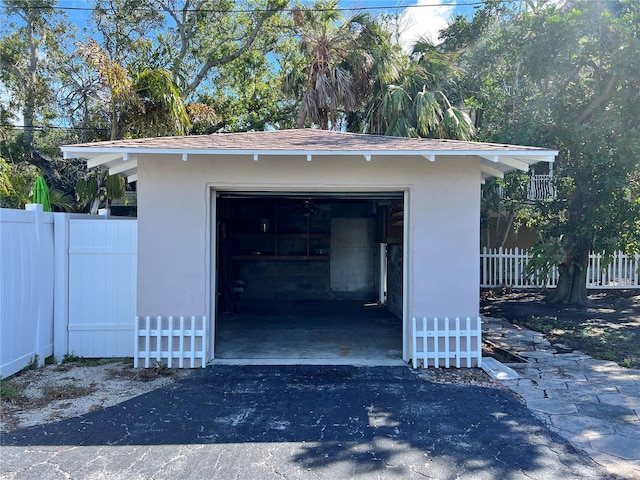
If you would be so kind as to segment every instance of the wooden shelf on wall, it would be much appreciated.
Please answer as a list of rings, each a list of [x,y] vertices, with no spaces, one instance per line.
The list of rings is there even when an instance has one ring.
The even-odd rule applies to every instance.
[[[327,233],[240,233],[232,235],[233,238],[252,238],[256,237],[269,238],[298,238],[302,239],[323,238],[329,238],[330,235]]]
[[[256,261],[265,260],[305,260],[326,261],[330,259],[329,255],[235,255],[231,257],[234,260],[252,260]]]

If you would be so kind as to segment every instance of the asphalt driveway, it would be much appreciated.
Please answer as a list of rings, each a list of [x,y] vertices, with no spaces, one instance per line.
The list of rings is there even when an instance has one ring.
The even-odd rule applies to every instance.
[[[506,390],[429,382],[407,367],[217,366],[197,371],[181,381],[109,408],[52,424],[25,429],[1,435],[0,476],[9,479],[99,479],[124,478],[238,479],[328,478],[537,479],[610,478],[587,455],[577,451],[543,425]]]

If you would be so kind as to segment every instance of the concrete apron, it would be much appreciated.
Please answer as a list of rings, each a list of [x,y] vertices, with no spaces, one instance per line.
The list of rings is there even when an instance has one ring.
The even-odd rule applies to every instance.
[[[402,354],[402,319],[395,317],[385,307],[376,304],[349,300],[351,301],[264,301],[245,302],[239,305],[239,313],[230,313],[219,315],[216,324],[215,364],[258,365],[288,365],[297,364],[320,365],[403,365]]]

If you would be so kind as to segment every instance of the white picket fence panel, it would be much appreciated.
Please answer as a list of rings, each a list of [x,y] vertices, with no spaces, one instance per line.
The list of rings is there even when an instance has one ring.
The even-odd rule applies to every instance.
[[[6,377],[17,372],[26,366],[37,357],[41,366],[47,357],[53,354],[54,244],[54,214],[42,211],[41,205],[30,205],[27,210],[0,209],[0,243],[1,247],[0,268],[0,376]]]
[[[194,316],[188,317],[181,316],[177,318],[171,316],[167,318],[157,317],[153,318],[149,316],[142,318],[135,316],[135,325],[134,367],[150,368],[157,363],[172,368],[191,368],[206,367],[207,359],[207,321],[205,316],[198,318]]]
[[[69,306],[68,329],[68,351],[74,355],[91,358],[110,357],[133,357],[134,319],[136,312],[137,286],[137,221],[133,219],[123,218],[107,220],[71,220],[69,224]]]
[[[640,255],[636,255],[631,257],[621,252],[616,252],[611,261],[605,268],[601,268],[604,263],[602,254],[596,254],[592,253],[590,256],[590,265],[587,274],[587,288],[620,289],[632,289],[640,288]]]
[[[462,321],[458,316],[453,321],[447,317],[442,320],[435,318],[429,319],[425,317],[418,319],[412,317],[412,324],[413,368],[442,367],[449,368],[453,366],[460,368],[480,367],[482,362],[481,318],[473,320],[469,317]]]
[[[546,284],[529,277],[525,273],[527,265],[532,255],[527,249],[489,249],[485,247],[480,254],[481,272],[481,287],[499,287],[504,286],[516,288],[553,288],[557,285],[558,277],[558,270],[554,268],[551,276]],[[603,254],[597,253],[591,253],[587,274],[587,289],[633,289],[640,288],[640,255],[628,256],[621,252],[616,252],[613,256],[612,261],[604,268]]]

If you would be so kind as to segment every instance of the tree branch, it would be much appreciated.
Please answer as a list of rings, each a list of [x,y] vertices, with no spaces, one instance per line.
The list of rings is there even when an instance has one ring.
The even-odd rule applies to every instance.
[[[2,62],[2,64],[10,70],[19,78],[20,82],[25,83],[26,81],[25,75],[12,63],[8,63]]]
[[[593,112],[596,109],[610,97],[614,89],[616,82],[617,78],[615,72],[611,77],[605,88],[603,93],[599,96],[594,99],[591,103],[583,112],[578,118],[575,123],[579,125],[585,121]]]
[[[264,23],[267,19],[275,14],[275,10],[273,10],[268,12],[257,21],[251,33],[237,49],[233,52],[220,58],[209,58],[201,68],[196,76],[189,86],[184,90],[185,97],[194,92],[212,68],[218,66],[228,63],[238,58],[250,48],[253,44]]]

